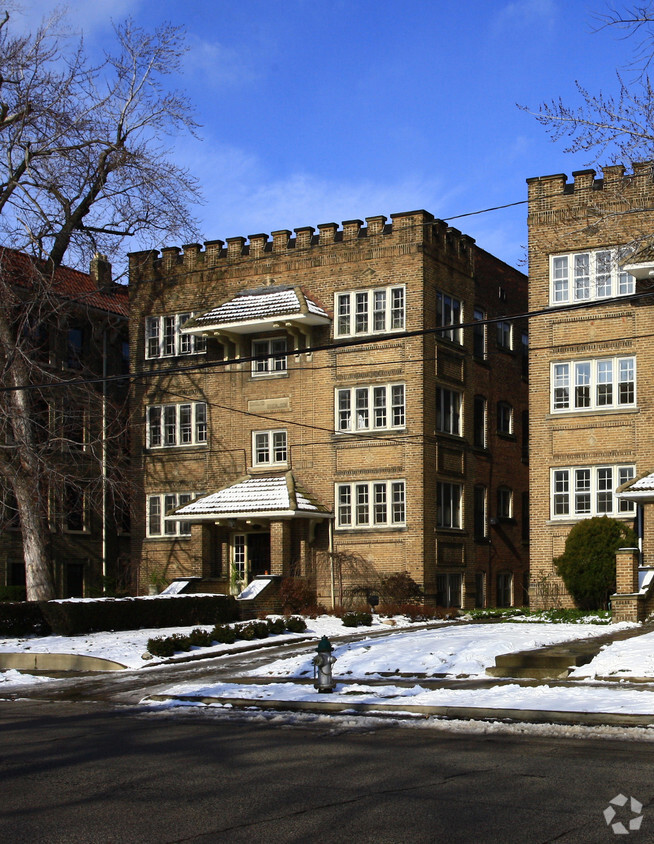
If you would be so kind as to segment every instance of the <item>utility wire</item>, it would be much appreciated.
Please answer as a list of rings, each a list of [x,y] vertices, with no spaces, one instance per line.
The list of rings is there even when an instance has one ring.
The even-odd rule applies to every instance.
[[[576,302],[571,304],[550,306],[536,310],[440,326],[351,339],[311,346],[296,350],[287,350],[287,356],[373,345],[416,337],[442,334],[450,331],[503,322],[516,322],[533,318],[539,316],[576,311],[613,304],[630,304],[654,295],[654,289],[623,297]],[[21,390],[41,390],[73,387],[101,383],[105,384],[128,381],[133,382],[176,375],[197,374],[205,370],[268,359],[271,355],[250,355],[237,358],[228,358],[172,368],[163,369],[159,368],[104,377],[82,378],[32,384],[0,387],[0,393]]]

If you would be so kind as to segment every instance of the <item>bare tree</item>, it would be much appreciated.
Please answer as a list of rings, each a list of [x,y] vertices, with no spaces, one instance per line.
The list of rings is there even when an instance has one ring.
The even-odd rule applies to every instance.
[[[20,278],[4,251],[0,265],[0,369],[0,481],[14,496],[22,530],[28,600],[54,598],[54,587],[48,552],[47,504],[54,482],[92,483],[97,474],[81,478],[53,447],[52,404],[70,408],[97,399],[98,391],[89,391],[88,374],[81,366],[74,385],[61,386],[69,377],[57,376],[42,353],[39,331],[44,324],[56,324],[93,305],[90,301],[72,301],[58,290],[58,274],[63,262],[87,262],[96,252],[117,255],[126,238],[132,247],[170,237],[194,238],[197,234],[187,209],[190,201],[199,199],[198,185],[188,172],[175,164],[161,139],[197,129],[184,95],[166,88],[167,77],[178,69],[185,47],[180,29],[166,25],[150,35],[127,22],[115,28],[116,52],[95,63],[88,58],[81,43],[73,46],[58,33],[61,18],[49,19],[32,35],[13,35],[8,13],[0,18],[0,227],[3,244],[35,258]],[[99,461],[107,459],[107,437],[119,439],[121,432],[106,424],[97,447],[86,450]]]
[[[612,28],[623,33],[623,37],[634,39],[634,57],[622,72],[616,71],[617,94],[593,93],[577,81],[576,85],[582,105],[570,106],[560,97],[543,104],[535,111],[521,105],[522,109],[535,116],[555,141],[567,139],[566,152],[592,152],[592,163],[602,159],[626,164],[654,158],[654,93],[648,71],[654,56],[654,3],[649,2],[611,10],[606,15],[598,15],[599,29]]]

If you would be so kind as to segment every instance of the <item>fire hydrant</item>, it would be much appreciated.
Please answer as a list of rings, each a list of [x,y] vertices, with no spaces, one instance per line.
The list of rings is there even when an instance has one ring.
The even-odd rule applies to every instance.
[[[332,656],[332,646],[327,636],[323,636],[317,647],[317,654],[313,657],[314,673],[314,687],[321,693],[331,693],[335,686],[332,676],[332,666],[335,662],[336,658]]]

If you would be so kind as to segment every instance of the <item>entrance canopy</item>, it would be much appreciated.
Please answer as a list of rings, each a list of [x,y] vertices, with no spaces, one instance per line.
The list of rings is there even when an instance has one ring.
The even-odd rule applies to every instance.
[[[332,515],[328,508],[321,504],[296,482],[291,471],[281,474],[261,476],[247,475],[230,485],[218,491],[199,498],[174,510],[166,519],[179,520],[190,522],[217,522],[229,519],[331,518]]]
[[[630,480],[619,486],[616,492],[616,497],[641,503],[645,503],[654,501],[654,472],[646,474],[642,474],[635,478]]]

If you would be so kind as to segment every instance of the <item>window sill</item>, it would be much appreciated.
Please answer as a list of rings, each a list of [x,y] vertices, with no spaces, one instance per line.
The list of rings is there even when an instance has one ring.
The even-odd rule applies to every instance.
[[[601,416],[624,415],[633,415],[641,413],[640,407],[636,406],[624,406],[626,407],[612,408],[614,407],[604,409],[596,408],[555,411],[551,411],[545,418],[548,420],[578,418],[586,418],[593,415]]]

